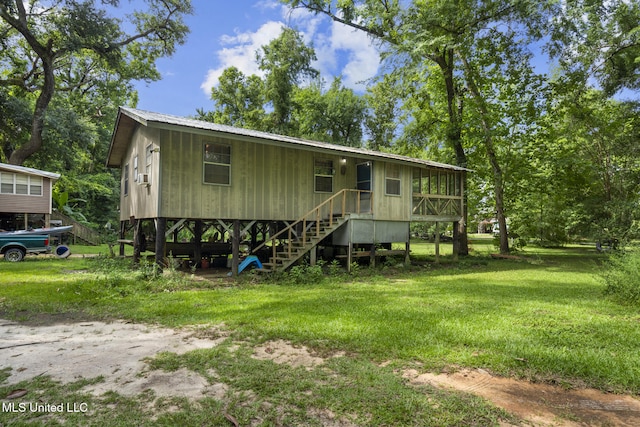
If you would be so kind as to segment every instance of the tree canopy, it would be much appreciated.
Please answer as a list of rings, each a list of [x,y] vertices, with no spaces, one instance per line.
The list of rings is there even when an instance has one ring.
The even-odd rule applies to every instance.
[[[256,75],[246,76],[234,66],[224,69],[217,86],[212,88],[211,97],[214,103],[214,111],[197,110],[199,118],[219,123],[324,141],[342,145],[359,146],[363,145],[363,123],[365,112],[365,100],[352,90],[344,87],[341,78],[335,77],[327,90],[319,72],[310,65],[316,56],[313,46],[307,45],[298,32],[291,28],[284,28],[280,36],[261,48],[256,55],[256,60],[264,74],[262,78]]]
[[[147,0],[149,11],[135,12],[130,16],[131,33],[125,32],[122,20],[110,15],[104,6],[100,7],[92,0],[34,1],[26,3],[21,0],[0,2],[0,29],[2,48],[0,52],[0,86],[4,97],[19,99],[10,103],[13,107],[20,108],[22,120],[30,109],[29,132],[15,133],[16,126],[6,122],[2,132],[12,137],[2,139],[2,150],[9,163],[20,165],[42,148],[48,112],[54,101],[62,102],[63,98],[79,100],[86,106],[97,98],[108,98],[113,90],[131,92],[130,82],[137,79],[154,80],[160,78],[155,66],[156,59],[173,53],[177,45],[184,42],[188,29],[182,20],[183,15],[192,12],[189,0]],[[105,107],[99,104],[91,106],[93,114],[100,114]],[[117,8],[118,0],[111,0],[102,3]]]
[[[640,236],[640,166],[638,162],[640,66],[640,4],[623,0],[518,1],[441,0],[280,0],[289,6],[302,8],[365,33],[376,41],[384,61],[384,68],[363,94],[345,86],[340,76],[323,76],[314,68],[315,50],[295,28],[284,28],[281,35],[256,51],[255,61],[260,75],[246,75],[236,67],[226,68],[211,93],[213,108],[196,110],[197,117],[218,123],[353,146],[360,146],[451,163],[474,170],[468,177],[468,223],[494,218],[501,224],[500,251],[509,252],[511,242],[535,241],[544,244],[561,244],[575,237],[631,239]],[[160,79],[155,60],[172,54],[189,32],[183,20],[192,10],[189,0],[146,0],[147,10],[124,17],[114,12],[118,0],[37,0],[31,2],[0,0],[0,161],[63,172],[55,193],[95,225],[109,220],[118,202],[118,178],[104,166],[117,105],[136,105],[135,81]],[[467,253],[466,228],[460,228],[460,252]]]

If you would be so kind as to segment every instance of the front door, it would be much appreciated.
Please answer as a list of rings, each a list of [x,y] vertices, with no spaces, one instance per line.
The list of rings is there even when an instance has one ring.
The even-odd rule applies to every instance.
[[[370,191],[372,190],[372,166],[371,161],[357,164],[357,179],[356,188],[359,190],[365,190],[370,192],[363,192],[359,194],[360,208],[359,213],[367,213],[371,212],[371,195]]]

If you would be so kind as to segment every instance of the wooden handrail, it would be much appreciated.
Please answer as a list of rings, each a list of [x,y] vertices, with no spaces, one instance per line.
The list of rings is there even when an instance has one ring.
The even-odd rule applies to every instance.
[[[346,204],[347,200],[346,196],[348,192],[355,192],[357,195],[356,212],[360,214],[360,195],[364,193],[373,193],[369,190],[342,189],[318,205],[282,230],[272,236],[267,240],[252,250],[253,254],[263,247],[269,242],[275,242],[276,238],[288,232],[288,247],[287,252],[290,257],[291,253],[291,232],[294,226],[303,223],[302,240],[306,244],[307,232],[307,227],[308,217],[315,213],[315,217],[312,221],[316,223],[316,237],[320,237],[321,209],[329,204],[329,225],[333,227],[333,217],[334,201],[341,195],[341,217],[345,216],[347,212]],[[273,260],[276,256],[276,245],[272,244]]]

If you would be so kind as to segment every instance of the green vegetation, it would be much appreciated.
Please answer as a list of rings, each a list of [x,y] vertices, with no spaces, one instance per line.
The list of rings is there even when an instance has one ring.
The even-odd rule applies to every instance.
[[[601,276],[606,285],[605,293],[610,295],[618,301],[622,303],[636,306],[640,305],[640,252],[636,251],[631,251],[620,254],[617,254],[611,258],[607,269],[602,272]]]
[[[482,254],[494,249],[483,240],[471,240],[475,255],[454,263],[449,256],[442,256],[439,264],[433,263],[432,244],[413,242],[415,266],[403,267],[391,259],[372,270],[361,266],[357,275],[349,275],[332,267],[332,275],[318,276],[312,281],[266,281],[248,274],[237,284],[225,276],[209,280],[198,279],[190,272],[157,274],[149,263],[131,273],[127,261],[104,258],[63,260],[31,258],[22,263],[2,263],[2,283],[0,289],[0,315],[23,320],[41,313],[79,313],[98,318],[122,318],[171,326],[225,324],[233,336],[220,348],[177,356],[166,353],[155,362],[170,370],[184,365],[201,373],[212,367],[235,391],[250,390],[267,400],[268,391],[260,392],[261,375],[277,377],[272,403],[291,408],[291,422],[306,422],[299,408],[320,407],[347,416],[358,389],[341,389],[340,380],[360,385],[359,375],[369,379],[366,386],[378,391],[393,390],[424,410],[422,421],[429,425],[430,410],[423,409],[425,394],[417,393],[378,364],[396,368],[416,367],[436,371],[452,366],[483,368],[502,375],[563,384],[592,386],[606,391],[640,394],[640,377],[634,374],[640,365],[638,313],[632,306],[619,305],[604,294],[611,287],[598,275],[607,256],[596,253],[595,248],[575,245],[559,249],[528,248],[513,259],[493,259]],[[327,355],[342,351],[350,356],[330,363],[330,371],[343,373],[346,379],[325,379],[326,372],[304,372],[250,360],[244,353],[254,344],[281,338]],[[393,392],[382,412],[400,414]],[[244,342],[247,348],[230,354],[231,340]],[[311,395],[300,393],[299,386],[311,389]],[[358,417],[368,413],[364,404]],[[462,411],[464,417],[478,414]],[[395,424],[390,419],[379,424]],[[453,418],[444,424],[457,424]]]

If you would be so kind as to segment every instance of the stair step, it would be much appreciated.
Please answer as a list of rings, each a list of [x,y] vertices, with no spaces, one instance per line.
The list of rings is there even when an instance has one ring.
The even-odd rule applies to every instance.
[[[263,263],[263,268],[257,270],[263,272],[272,272],[286,269],[305,254],[347,221],[347,219],[338,215],[333,215],[333,220],[324,219],[319,222],[313,221],[305,221],[308,227],[305,232],[305,238],[303,242],[301,234],[290,240],[291,247],[284,252],[275,253],[275,257],[270,257],[269,262]]]
[[[277,267],[282,263],[266,262],[261,264],[264,266],[271,267]]]

